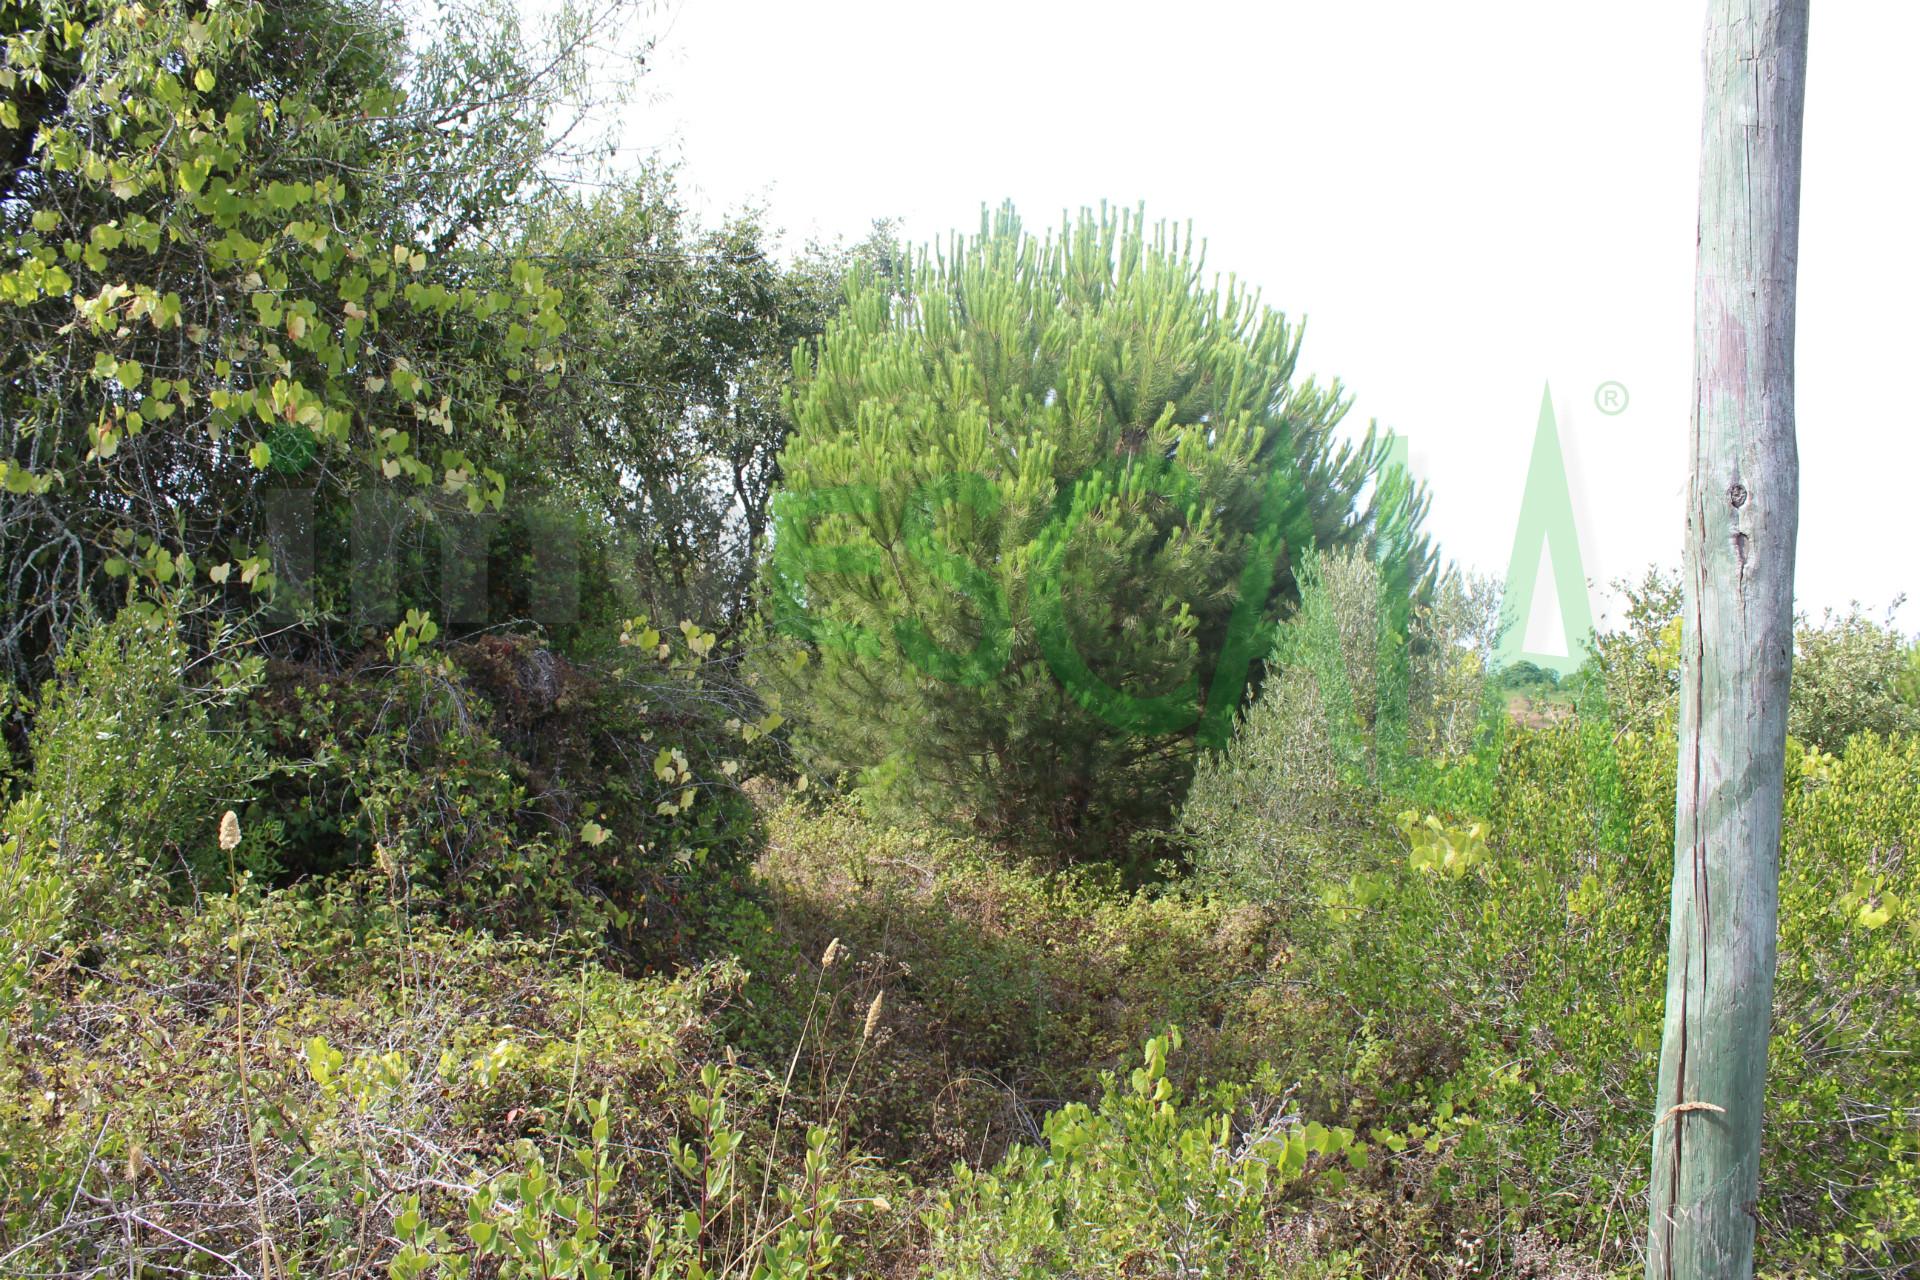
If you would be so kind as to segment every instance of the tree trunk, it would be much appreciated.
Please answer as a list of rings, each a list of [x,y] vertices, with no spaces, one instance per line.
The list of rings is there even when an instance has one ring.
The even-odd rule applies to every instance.
[[[1685,555],[1684,656],[1680,714],[1677,813],[1665,1024],[1656,1103],[1647,1276],[1652,1280],[1741,1280],[1752,1275],[1760,1142],[1774,972],[1785,735],[1791,662],[1798,475],[1793,399],[1795,289],[1808,0],[1709,0],[1695,303],[1695,396]]]

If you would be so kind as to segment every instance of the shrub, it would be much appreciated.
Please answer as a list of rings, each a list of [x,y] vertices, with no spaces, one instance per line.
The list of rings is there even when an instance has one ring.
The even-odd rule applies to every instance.
[[[1875,622],[1855,605],[1842,615],[1828,609],[1817,627],[1802,618],[1796,628],[1792,696],[1789,709],[1789,732],[1804,743],[1831,752],[1841,751],[1852,736],[1866,731],[1883,735],[1920,731],[1920,707],[1900,696],[1899,683],[1911,662],[1905,641],[1889,622]]]
[[[469,1188],[524,1137],[545,1145],[568,1131],[568,1081],[577,1070],[583,1098],[617,1082],[624,1092],[657,1096],[719,978],[701,977],[679,987],[637,991],[601,974],[546,963],[537,947],[472,939],[394,913],[378,884],[363,881],[314,898],[280,893],[253,907],[165,913],[140,940],[97,968],[57,976],[57,1016],[35,1034],[16,1024],[4,1122],[10,1159],[3,1182],[7,1242],[46,1267],[186,1263],[210,1250],[250,1258],[266,1230],[280,1266],[342,1275],[386,1255],[395,1195],[438,1196],[436,1184]],[[84,1191],[100,1211],[63,1223],[61,1209]],[[138,1037],[108,1031],[119,1022],[151,1029]]]
[[[1503,589],[1496,580],[1455,570],[1443,575],[1430,599],[1414,599],[1408,614],[1406,642],[1408,661],[1406,753],[1412,760],[1445,763],[1471,758],[1486,727],[1487,693],[1493,654],[1503,621]]]
[[[1655,574],[1632,591],[1627,626],[1597,642],[1595,663],[1574,682],[1578,711],[1561,722],[1530,730],[1496,720],[1474,750],[1443,767],[1382,776],[1378,786],[1345,784],[1350,799],[1325,808],[1342,826],[1330,838],[1313,826],[1319,813],[1291,797],[1340,784],[1338,721],[1273,717],[1267,700],[1287,696],[1285,671],[1271,679],[1216,773],[1203,769],[1188,807],[1201,826],[1200,849],[1246,851],[1223,879],[1281,908],[1296,999],[1278,1005],[1272,1044],[1281,1078],[1300,1080],[1308,1107],[1412,1127],[1443,1115],[1475,1122],[1399,1170],[1409,1185],[1397,1221],[1422,1226],[1410,1245],[1435,1261],[1467,1258],[1519,1268],[1522,1254],[1559,1246],[1619,1266],[1638,1255],[1663,1001],[1677,750],[1671,716],[1678,658],[1677,591]],[[1911,850],[1920,836],[1920,739],[1856,733],[1842,756],[1791,743],[1782,854],[1780,957],[1760,1215],[1762,1250],[1780,1275],[1882,1274],[1912,1259],[1920,1241],[1911,1184],[1916,1136],[1914,1061],[1895,1047],[1920,1034],[1920,999],[1910,973],[1920,959]],[[1366,727],[1356,713],[1346,740],[1361,752],[1345,777],[1371,785]],[[1861,647],[1860,635],[1832,627],[1802,643]],[[1320,655],[1342,652],[1322,623]],[[1255,857],[1273,858],[1267,874],[1246,874]]]
[[[1639,1249],[1647,1144],[1664,996],[1665,911],[1672,875],[1674,735],[1623,735],[1609,760],[1596,746],[1605,739],[1577,721],[1538,731],[1517,731],[1504,744],[1492,802],[1481,820],[1409,813],[1402,823],[1411,851],[1391,867],[1359,861],[1346,879],[1328,885],[1321,931],[1302,949],[1297,974],[1314,995],[1302,1005],[1301,1072],[1327,1073],[1326,1095],[1370,1095],[1394,1123],[1412,1123],[1443,1104],[1479,1121],[1474,1139],[1432,1170],[1428,1193],[1474,1233],[1535,1227],[1621,1266]],[[1920,1248],[1920,1224],[1910,1192],[1917,1133],[1909,1106],[1920,1080],[1903,1046],[1920,1033],[1920,999],[1910,979],[1920,954],[1913,895],[1920,885],[1909,851],[1920,836],[1920,740],[1859,737],[1839,760],[1810,749],[1791,760],[1782,863],[1780,952],[1760,1214],[1761,1249],[1778,1275],[1884,1274]]]
[[[1360,551],[1324,554],[1302,573],[1300,607],[1279,632],[1259,697],[1241,718],[1226,750],[1202,757],[1180,817],[1195,872],[1205,883],[1228,887],[1292,913],[1317,908],[1321,885],[1333,867],[1348,865],[1378,843],[1384,788],[1413,786],[1416,773],[1466,757],[1482,730],[1494,607],[1489,588],[1449,575],[1432,603],[1410,610],[1406,634],[1397,634],[1388,582],[1375,561]]]
[[[1558,689],[1560,681],[1558,673],[1525,660],[1518,660],[1500,669],[1495,682],[1497,688],[1527,693],[1542,693]]]
[[[1290,547],[1381,539],[1415,579],[1427,568],[1417,525],[1424,501],[1390,476],[1364,511],[1359,496],[1384,466],[1385,449],[1370,433],[1358,448],[1335,444],[1332,433],[1346,406],[1339,389],[1295,380],[1300,331],[1238,286],[1208,287],[1193,241],[1129,215],[1087,213],[1042,241],[1004,209],[945,256],[921,259],[905,297],[860,278],[813,359],[801,359],[770,569],[775,622],[806,640],[805,661],[786,673],[805,712],[801,741],[824,772],[850,771],[925,813],[974,821],[998,839],[1077,856],[1121,856],[1126,836],[1160,824],[1187,781],[1201,708],[1224,730],[1237,703],[1245,663],[1292,589],[1277,565],[1282,537]]]
[[[1802,615],[1796,624],[1794,665],[1789,710],[1789,733],[1801,742],[1829,752],[1840,752],[1853,735],[1867,731],[1883,735],[1920,731],[1920,704],[1902,684],[1916,668],[1912,650],[1889,622],[1876,622],[1856,604],[1843,614],[1828,610],[1817,625]],[[1603,691],[1613,719],[1636,732],[1651,733],[1675,722],[1680,677],[1683,603],[1681,585],[1675,576],[1653,568],[1636,584],[1616,583],[1629,602],[1621,627],[1596,637],[1593,660],[1569,682]]]
[[[604,1275],[597,1264],[663,1277],[744,1276],[768,1262],[767,1280],[793,1280],[830,1262],[871,1271],[864,1235],[895,1184],[842,1144],[822,1117],[790,1115],[778,1079],[729,1063],[707,1031],[744,976],[725,962],[666,978],[627,979],[552,944],[482,937],[405,914],[376,877],[341,877],[317,894],[289,891],[158,912],[141,939],[93,968],[42,973],[44,1014],[11,1013],[0,1067],[0,1253],[11,1270],[33,1272],[201,1270],[212,1255],[233,1258],[237,1269],[325,1277],[446,1274]]]
[[[1680,675],[1682,591],[1678,575],[1650,567],[1638,583],[1617,580],[1614,585],[1627,602],[1620,625],[1594,637],[1590,659],[1565,682],[1579,692],[1603,696],[1608,715],[1622,728],[1646,735],[1675,724]]]
[[[1906,646],[1903,665],[1894,682],[1894,692],[1901,703],[1908,708],[1920,708],[1920,643],[1911,643]]]
[[[55,678],[44,690],[29,735],[31,786],[5,820],[10,840],[55,864],[89,917],[105,922],[139,907],[144,896],[157,891],[194,893],[226,886],[229,862],[213,838],[223,809],[243,808],[269,768],[265,753],[236,728],[235,707],[260,678],[262,665],[232,633],[219,625],[192,646],[187,632],[200,621],[175,597],[129,604],[111,621],[78,629],[56,661]],[[271,841],[262,839],[243,861],[259,866],[271,860]]]
[[[928,1280],[1049,1280],[1056,1276],[1147,1275],[1230,1277],[1261,1275],[1298,1274],[1302,1259],[1269,1224],[1281,1194],[1308,1171],[1340,1183],[1343,1165],[1366,1166],[1352,1130],[1302,1124],[1275,1099],[1249,1099],[1239,1090],[1221,1090],[1187,1101],[1167,1079],[1167,1057],[1181,1042],[1176,1031],[1147,1041],[1143,1062],[1123,1080],[1108,1074],[1098,1105],[1070,1104],[1048,1115],[1037,1144],[1017,1146],[988,1172],[961,1169],[929,1218]]]
[[[609,947],[631,965],[669,964],[697,953],[707,922],[743,889],[753,816],[735,786],[768,722],[743,693],[706,674],[716,638],[688,623],[669,640],[637,618],[622,631],[626,642],[592,666],[571,661],[526,635],[495,635],[436,645],[431,621],[415,614],[388,642],[343,670],[277,664],[256,710],[256,729],[287,762],[263,807],[284,826],[283,879],[376,865],[409,901],[466,925],[538,936],[570,931]]]

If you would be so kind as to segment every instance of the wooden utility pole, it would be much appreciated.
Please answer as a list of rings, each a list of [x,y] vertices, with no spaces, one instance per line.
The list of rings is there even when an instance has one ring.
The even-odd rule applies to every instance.
[[[1798,474],[1794,416],[1795,298],[1808,0],[1709,0],[1697,248],[1691,478],[1688,495],[1677,811],[1665,1023],[1656,1103],[1647,1276],[1651,1280],[1744,1280],[1752,1275],[1760,1144],[1775,960],[1785,735],[1791,666]]]

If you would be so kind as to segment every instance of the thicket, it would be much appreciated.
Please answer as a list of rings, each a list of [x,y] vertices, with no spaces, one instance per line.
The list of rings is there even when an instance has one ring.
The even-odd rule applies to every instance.
[[[353,653],[417,607],[453,629],[538,621],[561,644],[638,612],[731,630],[746,619],[787,417],[781,397],[789,358],[837,306],[841,270],[856,257],[884,275],[891,251],[883,234],[857,249],[817,246],[782,264],[767,226],[750,214],[704,229],[682,211],[669,170],[607,175],[593,167],[603,87],[629,80],[608,56],[642,60],[647,43],[624,0],[526,25],[490,6],[451,6],[410,34],[392,10],[343,0],[258,0],[223,6],[8,0],[3,11],[0,314],[0,661],[14,680],[36,685],[77,621],[119,608],[130,581],[164,588],[195,582],[235,616],[268,610],[275,654]]]
[[[10,912],[10,935],[4,1245],[9,1265],[76,1270],[128,1259],[191,1268],[213,1249],[247,1273],[523,1269],[522,1274],[811,1274],[1005,1275],[1152,1265],[1218,1275],[1455,1274],[1593,1276],[1632,1266],[1661,987],[1658,962],[1671,821],[1672,739],[1570,720],[1539,731],[1487,720],[1473,747],[1425,778],[1437,803],[1394,822],[1392,794],[1375,791],[1364,838],[1323,844],[1307,896],[1173,885],[1130,891],[1095,869],[1065,875],[932,825],[897,826],[790,784],[756,783],[759,860],[749,890],[695,905],[714,959],[666,978],[615,965],[585,905],[518,926],[477,916],[429,864],[398,857],[271,889],[272,807],[255,799],[227,849],[216,809],[277,780],[274,753],[236,752],[226,683],[182,696],[164,613],[129,614],[82,645],[35,725],[72,776],[110,778],[148,758],[204,761],[174,788],[23,792],[8,817],[8,869],[54,907]],[[1898,1274],[1920,1241],[1911,1059],[1901,1052],[1920,1018],[1913,986],[1920,742],[1861,734],[1842,757],[1796,748],[1787,818],[1781,975],[1763,1236],[1777,1275]],[[113,706],[153,686],[137,709],[163,747],[110,731]],[[482,788],[469,801],[511,831],[513,804]],[[545,903],[553,878],[495,880]],[[575,865],[602,875],[603,854],[582,845]]]
[[[750,822],[735,786],[765,761],[778,716],[737,667],[787,416],[780,397],[792,348],[819,332],[850,261],[889,270],[885,235],[857,249],[811,247],[784,263],[756,216],[703,229],[680,208],[670,171],[647,168],[582,197],[610,56],[644,57],[645,34],[589,39],[629,25],[627,9],[563,9],[526,28],[503,10],[453,5],[410,33],[389,9],[329,0],[258,0],[220,7],[6,0],[0,129],[10,160],[0,203],[0,618],[8,776],[42,814],[33,857],[52,846],[70,874],[115,859],[148,865],[162,892],[185,897],[229,887],[223,859],[189,838],[231,806],[253,830],[240,864],[272,884],[375,865],[460,923],[537,933],[584,930],[636,966],[693,954],[712,896],[739,886]]]
[[[1300,605],[1278,631],[1258,697],[1245,709],[1225,750],[1202,757],[1179,818],[1197,878],[1261,902],[1314,911],[1329,867],[1353,860],[1357,846],[1379,845],[1382,798],[1472,759],[1488,729],[1489,664],[1501,614],[1494,586],[1448,574],[1425,604],[1395,599],[1395,584],[1372,555],[1348,550],[1309,558],[1302,564]]]
[[[319,893],[211,899],[203,911],[160,910],[138,949],[43,982],[39,1009],[10,1019],[2,1128],[10,1157],[0,1172],[0,1255],[13,1272],[80,1274],[127,1267],[257,1275],[602,1275],[644,1263],[651,1275],[747,1274],[798,1278],[871,1256],[846,1243],[893,1181],[842,1151],[832,1130],[783,1118],[777,1078],[736,1066],[716,1052],[708,1028],[743,976],[725,962],[666,978],[622,978],[583,953],[533,939],[489,940],[409,914],[377,877],[357,875]]]
[[[1629,590],[1625,626],[1599,638],[1594,661],[1569,682],[1579,701],[1572,717],[1532,730],[1491,706],[1469,751],[1408,757],[1381,769],[1379,649],[1394,642],[1378,624],[1378,577],[1349,561],[1317,576],[1277,655],[1317,654],[1271,675],[1227,754],[1203,766],[1186,806],[1197,869],[1247,896],[1283,905],[1278,924],[1298,985],[1284,1068],[1333,1108],[1361,1099],[1403,1123],[1448,1121],[1458,1139],[1428,1144],[1422,1187],[1430,1251],[1453,1250],[1495,1273],[1520,1266],[1538,1231],[1607,1269],[1631,1267],[1639,1245],[1652,1082],[1664,994],[1665,909],[1671,882],[1678,610],[1673,582],[1657,573]],[[1842,741],[1841,755],[1792,739],[1782,866],[1781,951],[1759,1225],[1770,1275],[1897,1274],[1920,1252],[1913,1063],[1902,1047],[1920,1030],[1920,996],[1910,979],[1920,955],[1920,919],[1909,905],[1920,876],[1910,852],[1920,831],[1920,739],[1878,733],[1887,717],[1875,629],[1855,615],[1800,630],[1808,678],[1795,681],[1793,719]]]
[[[1418,529],[1424,501],[1373,436],[1341,444],[1342,391],[1295,378],[1300,330],[1236,287],[1208,283],[1194,241],[1127,215],[1089,215],[1037,238],[1004,211],[943,255],[906,256],[888,236],[780,255],[759,217],[695,223],[663,169],[587,184],[599,41],[633,15],[563,10],[539,33],[488,7],[451,7],[410,30],[387,9],[323,0],[195,4],[0,0],[0,664],[0,1273],[30,1275],[815,1277],[1613,1275],[1636,1269],[1671,853],[1678,592],[1650,574],[1586,668],[1562,680],[1490,668],[1498,592],[1438,568]],[[1804,624],[1798,634],[1761,1250],[1772,1277],[1901,1276],[1920,1266],[1920,882],[1920,655],[1860,610]]]

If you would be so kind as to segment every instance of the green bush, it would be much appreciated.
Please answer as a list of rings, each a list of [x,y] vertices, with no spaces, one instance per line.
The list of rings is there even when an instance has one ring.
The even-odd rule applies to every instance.
[[[1877,622],[1856,604],[1842,614],[1828,609],[1818,624],[1801,615],[1796,624],[1794,664],[1789,709],[1789,733],[1804,744],[1839,753],[1856,733],[1892,734],[1920,731],[1920,685],[1913,684],[1917,653],[1888,622]],[[1620,627],[1596,637],[1592,661],[1568,683],[1603,692],[1612,717],[1623,726],[1648,734],[1673,723],[1677,713],[1682,637],[1682,591],[1678,578],[1654,568],[1638,584],[1616,583],[1629,603]]]
[[[0,385],[0,558],[6,585],[0,666],[41,679],[50,647],[75,619],[118,605],[120,577],[164,553],[184,580],[208,572],[239,615],[274,578],[260,534],[260,510],[276,501],[274,475],[303,475],[323,513],[378,492],[424,512],[441,493],[462,513],[502,507],[510,459],[552,402],[563,323],[558,295],[537,264],[483,247],[517,240],[516,195],[539,181],[564,68],[579,69],[578,56],[558,49],[551,63],[483,6],[441,13],[432,31],[408,31],[394,9],[350,0],[72,5],[25,0],[7,5],[6,215],[0,225],[0,348],[32,357]],[[345,546],[321,538],[313,547],[324,566]]]
[[[1544,693],[1556,690],[1560,682],[1558,673],[1551,669],[1543,668],[1529,661],[1519,660],[1500,668],[1494,684],[1500,689],[1528,693]]]
[[[49,958],[60,941],[72,908],[73,892],[67,874],[41,834],[49,828],[40,796],[31,796],[11,806],[0,829],[0,915],[0,1017],[29,995],[35,970]]]
[[[1905,648],[1903,665],[1894,682],[1894,691],[1900,702],[1908,708],[1920,708],[1920,643],[1910,643]]]
[[[1611,780],[1575,724],[1509,742],[1482,856],[1459,869],[1403,869],[1330,937],[1328,982],[1400,1035],[1435,1040],[1458,1066],[1427,1081],[1484,1120],[1485,1150],[1442,1175],[1440,1191],[1453,1199],[1481,1198],[1623,1260],[1635,1251],[1665,983],[1665,913],[1672,872],[1673,735],[1622,739]],[[1911,980],[1920,956],[1920,930],[1908,905],[1920,881],[1906,851],[1920,834],[1920,743],[1860,737],[1840,760],[1811,751],[1791,759],[1782,858],[1780,953],[1759,1220],[1772,1275],[1882,1274],[1917,1257],[1920,1224],[1910,1192],[1920,1071],[1902,1047],[1920,1034],[1920,1002]]]
[[[5,819],[10,841],[57,866],[87,916],[104,923],[137,908],[153,892],[197,893],[226,887],[230,865],[216,838],[223,810],[245,807],[270,767],[265,751],[238,729],[237,706],[260,679],[263,664],[233,633],[217,625],[190,643],[190,632],[203,622],[174,599],[133,602],[108,623],[92,623],[72,635],[56,662],[54,680],[43,688],[28,740],[32,766],[29,787]],[[261,838],[240,861],[257,868],[271,861],[271,841]]]
[[[1202,756],[1180,817],[1192,867],[1203,883],[1232,889],[1292,914],[1317,908],[1321,886],[1332,870],[1378,854],[1383,789],[1414,786],[1416,777],[1467,758],[1486,729],[1487,667],[1496,609],[1488,588],[1449,575],[1431,601],[1406,612],[1407,633],[1396,634],[1389,582],[1371,556],[1350,551],[1323,555],[1303,568],[1299,609],[1280,630],[1259,696],[1240,719],[1225,751]]]
[[[1285,674],[1262,695],[1216,774],[1203,770],[1188,811],[1205,817],[1202,848],[1264,852],[1276,870],[1224,879],[1279,904],[1296,998],[1279,1006],[1274,1068],[1326,1114],[1409,1127],[1445,1114],[1475,1123],[1399,1164],[1408,1245],[1430,1259],[1466,1258],[1462,1238],[1512,1268],[1526,1251],[1559,1247],[1624,1268],[1640,1250],[1655,1070],[1662,1022],[1677,745],[1671,720],[1679,647],[1673,585],[1652,576],[1634,592],[1626,627],[1598,640],[1594,665],[1575,682],[1577,714],[1536,730],[1494,721],[1468,756],[1395,776],[1329,764],[1343,744],[1338,722],[1268,716],[1264,703],[1286,695]],[[1908,852],[1920,836],[1920,739],[1856,732],[1839,758],[1792,741],[1783,836],[1780,949],[1760,1214],[1761,1249],[1775,1277],[1888,1273],[1920,1255],[1913,1179],[1920,1070],[1903,1046],[1920,1035],[1920,915],[1912,906],[1920,872]],[[1795,688],[1801,707],[1860,708],[1861,700],[1827,694],[1852,685],[1867,647],[1844,625],[1801,638],[1817,656],[1808,670],[1840,677]],[[1344,796],[1324,809],[1340,826],[1328,837],[1289,789],[1316,796],[1345,776]],[[1315,659],[1344,672],[1364,665],[1340,655],[1336,632],[1323,626]],[[1365,767],[1374,732],[1354,714],[1343,741]],[[1860,719],[1850,710],[1825,716],[1830,727]]]
[[[282,828],[279,881],[375,865],[407,900],[462,924],[539,936],[570,932],[594,939],[631,966],[668,965],[699,953],[713,920],[744,887],[754,819],[735,782],[753,762],[767,720],[752,699],[707,673],[718,641],[691,624],[667,637],[637,618],[595,663],[572,661],[527,635],[497,634],[449,644],[436,643],[432,622],[416,614],[396,630],[387,647],[345,668],[276,664],[254,709],[254,731],[283,762],[260,809]]]
[[[928,1217],[930,1257],[922,1273],[929,1280],[1051,1280],[1056,1276],[1145,1275],[1231,1277],[1310,1274],[1297,1241],[1271,1229],[1280,1196],[1309,1173],[1337,1188],[1344,1183],[1346,1167],[1365,1168],[1365,1148],[1351,1130],[1298,1122],[1277,1099],[1249,1099],[1239,1090],[1221,1090],[1184,1100],[1166,1076],[1168,1053],[1181,1044],[1178,1031],[1147,1041],[1143,1063],[1122,1080],[1109,1074],[1097,1106],[1072,1103],[1047,1115],[1038,1143],[1018,1145],[988,1172],[962,1168]]]
[[[1492,803],[1479,823],[1408,813],[1401,822],[1411,850],[1391,866],[1368,861],[1326,887],[1324,917],[1297,970],[1314,997],[1301,1005],[1300,1072],[1324,1077],[1323,1095],[1373,1097],[1383,1117],[1406,1124],[1442,1103],[1479,1121],[1474,1139],[1432,1167],[1425,1191],[1474,1230],[1537,1228],[1621,1266],[1639,1249],[1647,1147],[1664,993],[1665,907],[1671,889],[1674,737],[1624,734],[1610,760],[1578,722],[1514,735],[1504,745]],[[1906,852],[1920,836],[1920,741],[1859,737],[1840,760],[1811,751],[1793,759],[1784,835],[1780,953],[1760,1215],[1762,1250],[1776,1276],[1881,1275],[1920,1249],[1920,1219],[1911,1193],[1920,1069],[1903,1047],[1920,1035],[1920,998],[1911,981],[1920,953],[1913,901],[1920,877]]]
[[[1680,674],[1682,589],[1677,575],[1650,567],[1637,584],[1621,580],[1613,584],[1627,602],[1619,625],[1594,637],[1590,659],[1564,683],[1583,695],[1603,697],[1609,717],[1622,728],[1647,735],[1676,723]]]
[[[1832,752],[1842,751],[1852,736],[1866,731],[1883,735],[1920,731],[1920,706],[1901,695],[1900,682],[1911,663],[1907,643],[1889,622],[1875,622],[1856,605],[1843,614],[1828,610],[1818,626],[1802,618],[1796,628],[1792,694],[1789,710],[1789,732],[1804,743]]]

